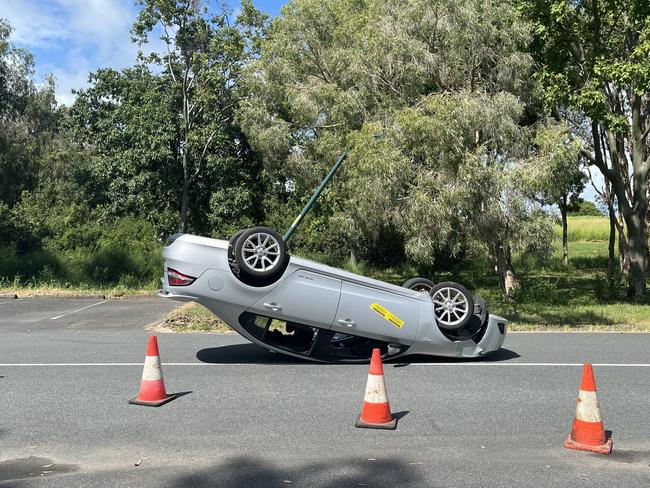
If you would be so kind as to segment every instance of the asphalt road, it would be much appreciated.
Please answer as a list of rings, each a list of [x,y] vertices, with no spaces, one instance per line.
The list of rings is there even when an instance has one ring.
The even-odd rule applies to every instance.
[[[400,417],[396,431],[365,430],[353,428],[363,397],[367,365],[319,365],[272,354],[231,334],[159,334],[159,341],[167,390],[189,393],[158,409],[130,405],[126,402],[137,393],[148,333],[145,329],[174,305],[160,300],[25,300],[0,300],[0,487],[47,486],[85,487],[286,486],[327,487],[366,486],[489,487],[650,486],[650,424],[647,413],[650,402],[650,334],[510,334],[501,353],[487,361],[473,362],[417,357],[384,366],[391,408]],[[582,361],[593,361],[605,427],[613,431],[614,452],[610,457],[565,450],[561,444],[572,424]]]

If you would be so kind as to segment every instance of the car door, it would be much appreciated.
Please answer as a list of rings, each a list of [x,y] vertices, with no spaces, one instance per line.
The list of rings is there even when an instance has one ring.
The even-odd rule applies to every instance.
[[[411,344],[415,339],[419,325],[420,309],[421,302],[416,299],[365,286],[344,281],[342,285],[340,303],[331,329],[347,334],[360,335],[390,342],[396,342],[404,344]]]
[[[305,270],[299,269],[256,303],[250,310],[256,314],[280,319],[289,322],[294,322],[322,328],[330,328],[338,305],[341,291],[341,280]]]

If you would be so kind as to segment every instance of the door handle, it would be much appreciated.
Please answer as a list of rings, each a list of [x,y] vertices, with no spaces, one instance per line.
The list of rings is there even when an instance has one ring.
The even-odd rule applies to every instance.
[[[275,302],[270,302],[272,303],[263,303],[263,306],[268,309],[269,309],[274,312],[277,312],[281,310],[282,309],[281,305]]]
[[[348,327],[352,327],[356,325],[356,322],[350,319],[339,319],[338,322],[339,324],[344,325]]]

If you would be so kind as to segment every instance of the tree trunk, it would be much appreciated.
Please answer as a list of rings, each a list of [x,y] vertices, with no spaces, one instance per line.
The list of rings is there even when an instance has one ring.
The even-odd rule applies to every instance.
[[[514,292],[519,286],[512,263],[510,246],[507,244],[499,244],[496,248],[494,254],[496,261],[496,268],[499,278],[500,287],[506,297],[511,297]]]
[[[567,197],[568,196],[564,195],[561,200],[559,206],[561,214],[562,222],[562,231],[563,253],[563,265],[567,267],[569,263],[568,256],[568,235],[567,212]]]
[[[646,211],[645,223],[646,249],[645,271],[647,274],[650,270],[650,241],[648,240],[650,236],[650,205]],[[646,200],[650,202],[650,179],[648,185],[646,192]]]
[[[356,253],[354,249],[352,248],[350,248],[350,264],[351,266],[356,268],[356,267],[358,263]]]
[[[629,260],[629,277],[628,298],[635,298],[644,294],[646,289],[645,271],[647,247],[647,236],[645,230],[645,208],[642,217],[635,213],[626,219],[628,234]]]
[[[184,234],[187,230],[187,225],[189,202],[189,181],[186,179],[183,183],[182,187],[181,198],[181,206],[179,222],[179,232]]]
[[[592,120],[592,135],[594,146],[594,156],[589,155],[591,162],[597,166],[609,182],[618,203],[619,211],[623,217],[627,235],[619,229],[619,246],[622,272],[628,271],[628,297],[637,298],[644,293],[646,288],[645,272],[648,248],[645,220],[648,209],[648,180],[650,168],[650,156],[648,156],[645,143],[646,131],[644,119],[641,115],[641,97],[632,89],[629,93],[632,116],[631,133],[625,134],[602,128],[599,122]],[[613,95],[617,97],[627,96],[627,94],[618,92]],[[606,152],[609,163],[604,157],[603,148]]]
[[[615,259],[616,231],[616,217],[614,209],[612,204],[608,201],[608,214],[609,216],[610,228],[608,250],[608,262],[607,277],[610,278],[614,275]]]
[[[618,238],[619,257],[620,269],[624,275],[628,276],[630,267],[629,258],[629,247],[628,243],[627,238],[619,229]]]

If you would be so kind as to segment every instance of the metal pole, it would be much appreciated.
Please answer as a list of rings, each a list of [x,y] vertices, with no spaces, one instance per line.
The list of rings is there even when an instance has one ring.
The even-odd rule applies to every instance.
[[[298,216],[291,225],[284,235],[283,238],[285,242],[289,239],[319,196],[330,181],[338,169],[340,165],[344,162],[347,157],[347,151],[344,151],[338,159],[325,178],[313,194]]]

